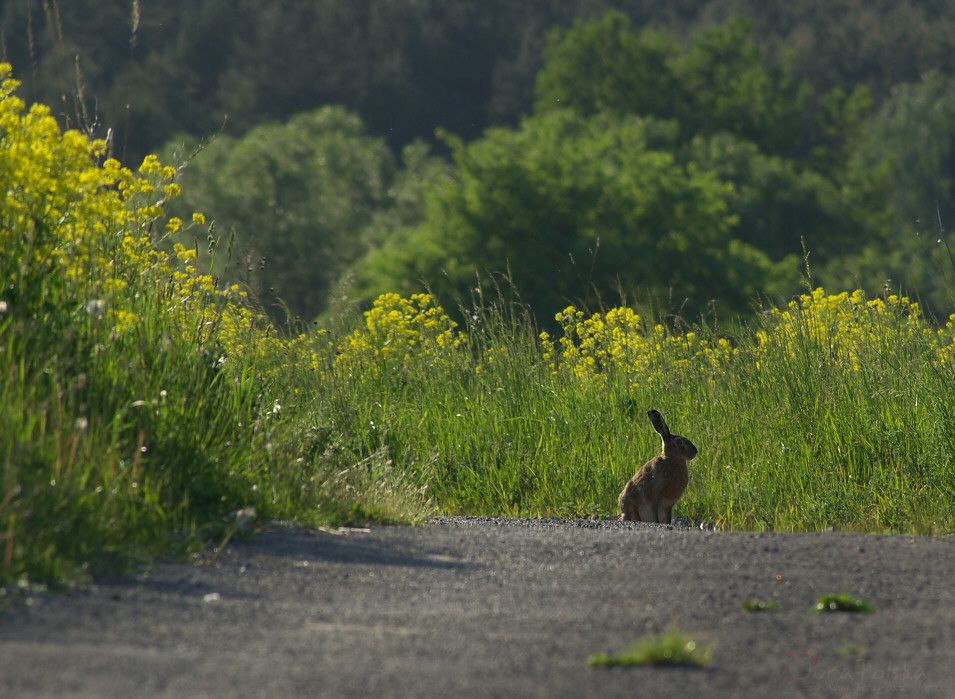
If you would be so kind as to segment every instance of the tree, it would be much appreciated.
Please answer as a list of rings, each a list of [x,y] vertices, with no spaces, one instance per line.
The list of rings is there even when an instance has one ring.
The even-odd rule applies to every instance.
[[[535,89],[537,112],[572,109],[585,116],[606,112],[621,114],[636,114],[664,119],[677,118],[680,104],[687,99],[684,86],[680,83],[674,71],[673,62],[680,52],[679,44],[665,32],[651,30],[635,31],[626,15],[620,12],[609,12],[597,20],[576,20],[570,29],[556,28],[549,32],[547,45],[544,51],[544,66],[538,74]]]
[[[722,25],[705,28],[695,39],[685,52],[674,59],[673,71],[683,90],[678,115],[686,138],[701,134],[729,133],[757,144],[763,152],[788,156],[795,156],[804,136],[804,127],[810,115],[808,107],[809,84],[794,77],[790,63],[783,60],[766,66],[761,50],[753,39],[754,23],[749,19],[734,18]]]
[[[779,261],[793,255],[800,257],[804,246],[815,255],[824,258],[841,255],[866,235],[869,212],[864,210],[840,184],[810,168],[804,167],[792,159],[762,153],[754,143],[726,134],[717,134],[713,136],[697,136],[687,148],[686,159],[731,186],[726,202],[736,218],[732,228],[734,237],[757,248],[774,260]]]
[[[536,80],[537,111],[569,107],[586,116],[606,111],[677,120],[682,143],[696,136],[725,132],[755,142],[764,152],[791,155],[802,140],[809,115],[807,104],[808,85],[795,79],[787,62],[766,67],[760,49],[752,39],[753,23],[739,18],[719,26],[705,29],[685,50],[665,32],[651,30],[635,31],[624,14],[612,11],[597,21],[576,21],[570,30],[553,30],[545,55],[545,64]]]
[[[955,220],[955,79],[933,70],[919,82],[895,86],[891,95],[869,122],[864,137],[856,151],[854,165],[859,171],[881,165],[891,172],[893,181],[891,201],[895,216],[895,231],[900,232],[917,227],[930,230],[936,226],[936,204],[938,204],[944,220]]]
[[[650,116],[675,122],[677,139],[666,147],[683,167],[698,167],[731,186],[725,200],[734,217],[733,236],[761,251],[776,263],[789,264],[806,248],[822,261],[844,256],[877,239],[885,223],[884,183],[878,170],[849,169],[850,152],[863,130],[872,105],[871,93],[862,86],[848,93],[839,88],[814,96],[807,81],[795,78],[790,58],[768,62],[753,37],[755,23],[738,17],[704,29],[684,47],[661,31],[633,30],[625,15],[614,11],[597,20],[576,22],[570,30],[554,30],[537,84],[539,114],[563,106],[586,116],[603,112]]]
[[[949,250],[949,233],[955,220],[955,79],[933,70],[919,82],[899,85],[868,122],[854,144],[848,163],[849,185],[861,191],[883,213],[882,235],[867,242],[865,249],[832,263],[830,274],[853,272],[917,294],[938,312],[952,307],[955,284],[955,262]]]
[[[235,136],[264,121],[289,119],[293,114],[336,103],[359,113],[372,133],[386,138],[395,152],[415,138],[431,139],[438,125],[470,141],[491,125],[515,125],[528,109],[547,31],[615,9],[623,12],[635,29],[663,27],[682,43],[707,26],[725,22],[732,14],[753,18],[755,28],[747,42],[757,44],[769,72],[789,53],[793,60],[780,63],[797,78],[810,80],[818,95],[837,87],[849,94],[856,85],[867,84],[879,103],[896,83],[916,81],[933,67],[952,75],[955,70],[955,6],[948,0],[678,0],[553,0],[529,2],[456,0],[171,0],[156,2],[119,0],[21,0],[0,3],[0,52],[24,82],[23,97],[50,104],[59,118],[72,119],[79,113],[74,95],[79,69],[87,111],[104,132],[113,131],[117,156],[134,165],[179,131],[203,137],[219,130],[227,114],[227,132]],[[615,80],[626,80],[633,63],[613,66]],[[750,45],[726,45],[744,59]]]
[[[385,290],[412,292],[427,284],[449,306],[457,297],[466,299],[483,276],[506,275],[542,322],[571,302],[590,307],[619,302],[621,293],[630,298],[650,296],[665,307],[692,315],[702,312],[713,299],[728,314],[744,310],[757,291],[774,291],[784,270],[751,245],[732,239],[733,215],[726,205],[731,189],[712,173],[693,166],[682,167],[670,152],[649,147],[675,138],[672,125],[632,116],[599,115],[587,118],[567,109],[529,117],[518,130],[494,129],[469,146],[451,138],[455,166],[452,179],[436,182],[426,190],[427,218],[420,226],[405,228],[356,266],[360,292],[368,299]]]
[[[235,230],[235,245],[230,277],[249,280],[264,302],[282,301],[294,315],[311,318],[325,309],[329,289],[348,265],[366,251],[376,230],[386,221],[393,226],[418,216],[412,185],[429,174],[432,160],[422,145],[410,145],[405,153],[411,169],[399,176],[399,167],[383,139],[368,136],[359,117],[340,107],[329,107],[299,115],[286,123],[258,126],[239,139],[223,136],[196,155],[186,168],[182,181],[183,195],[172,204],[172,212],[183,218],[198,210],[215,219],[219,233]]]

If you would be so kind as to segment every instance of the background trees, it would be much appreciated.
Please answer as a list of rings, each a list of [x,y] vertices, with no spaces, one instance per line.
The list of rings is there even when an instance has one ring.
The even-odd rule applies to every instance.
[[[898,85],[867,122],[852,152],[849,166],[854,186],[865,190],[865,182],[882,181],[877,191],[886,197],[883,218],[871,229],[875,232],[862,242],[853,253],[830,260],[829,264],[838,270],[835,277],[881,277],[903,285],[917,294],[937,313],[947,314],[955,301],[955,260],[950,249],[949,233],[955,222],[955,79],[938,71],[930,71],[920,81]]]
[[[515,129],[493,129],[468,146],[453,140],[454,180],[424,193],[430,204],[426,219],[417,229],[392,238],[359,265],[360,290],[369,297],[393,287],[410,293],[424,279],[438,295],[466,297],[483,272],[505,273],[542,319],[568,303],[594,306],[637,295],[694,317],[711,303],[728,315],[745,312],[757,293],[774,295],[795,290],[804,247],[826,259],[839,256],[866,232],[873,215],[847,184],[846,148],[869,103],[864,89],[848,98],[838,90],[821,97],[824,109],[811,108],[813,93],[807,81],[794,79],[787,63],[767,63],[750,37],[752,23],[738,19],[706,30],[685,47],[663,31],[634,29],[624,15],[617,12],[552,33],[537,84],[536,113]]]
[[[371,133],[384,137],[395,150],[418,138],[431,139],[437,126],[470,141],[491,125],[513,125],[533,106],[535,78],[543,65],[547,34],[555,27],[570,27],[575,19],[597,19],[610,10],[622,11],[635,28],[664,29],[683,44],[704,29],[737,16],[751,18],[754,28],[748,40],[772,63],[791,54],[789,70],[795,79],[809,79],[820,95],[838,86],[848,94],[856,85],[867,85],[879,101],[898,83],[918,81],[932,67],[950,75],[955,69],[955,10],[947,0],[673,0],[554,0],[517,3],[501,0],[275,0],[266,3],[250,0],[24,0],[0,6],[0,55],[13,64],[16,77],[25,81],[23,95],[62,108],[62,117],[75,117],[74,91],[79,67],[88,111],[114,131],[117,154],[135,162],[179,132],[208,136],[226,123],[227,132],[236,136],[260,122],[280,120],[332,103],[359,112]]]
[[[546,318],[570,303],[593,307],[621,302],[620,295],[670,299],[694,316],[717,298],[726,310],[740,312],[758,290],[777,292],[777,268],[754,246],[732,238],[734,216],[727,205],[733,188],[711,171],[681,165],[667,148],[673,141],[673,126],[629,115],[584,117],[566,109],[529,118],[517,129],[494,129],[470,146],[453,140],[454,178],[427,189],[428,217],[419,227],[392,238],[359,265],[360,290],[370,298],[386,290],[412,291],[422,278],[442,297],[466,297],[488,272],[506,275],[540,318]]]
[[[220,235],[235,236],[229,246],[228,277],[246,281],[268,306],[281,301],[295,315],[310,319],[325,309],[330,288],[386,229],[420,217],[419,184],[440,168],[421,143],[406,146],[403,169],[382,138],[369,136],[358,116],[338,106],[302,113],[285,123],[256,126],[239,139],[222,136],[201,150],[188,162],[183,175],[183,195],[170,204],[170,213],[187,219],[192,211],[213,211]],[[197,145],[189,140],[172,142],[171,150],[187,154]],[[207,241],[183,241],[190,245],[205,247]],[[282,316],[280,307],[271,310]]]
[[[637,30],[622,12],[610,12],[597,21],[577,20],[570,30],[556,29],[551,33],[543,66],[536,80],[537,111],[566,107],[587,115],[602,112],[631,113],[677,120],[681,141],[697,136],[725,132],[750,140],[767,152],[791,155],[804,139],[803,128],[808,116],[808,82],[794,78],[789,62],[766,65],[761,51],[752,36],[754,22],[738,18],[704,29],[684,51],[677,40],[665,31],[651,29]]]
[[[941,0],[679,0],[554,0],[538,3],[456,0],[329,0],[229,1],[29,0],[0,7],[0,51],[25,81],[23,94],[57,106],[61,119],[111,139],[113,154],[134,165],[146,153],[221,133],[185,170],[186,206],[215,217],[219,233],[236,232],[231,274],[244,278],[271,303],[273,293],[304,318],[321,312],[336,281],[353,276],[360,299],[389,285],[409,291],[424,284],[466,298],[478,274],[510,271],[525,301],[550,316],[555,303],[650,295],[673,308],[700,310],[710,300],[735,313],[754,290],[781,294],[797,285],[796,261],[808,248],[817,282],[880,289],[884,282],[948,303],[936,228],[935,199],[944,224],[954,216],[949,98],[955,66],[955,8]],[[666,283],[653,261],[683,240],[691,273]],[[436,126],[453,136],[437,140]]]

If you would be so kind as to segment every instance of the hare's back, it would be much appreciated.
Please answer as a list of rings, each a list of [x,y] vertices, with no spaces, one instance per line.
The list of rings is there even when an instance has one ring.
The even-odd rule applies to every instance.
[[[627,484],[628,489],[647,493],[655,489],[655,485],[663,474],[664,456],[657,456],[644,464],[630,480]]]

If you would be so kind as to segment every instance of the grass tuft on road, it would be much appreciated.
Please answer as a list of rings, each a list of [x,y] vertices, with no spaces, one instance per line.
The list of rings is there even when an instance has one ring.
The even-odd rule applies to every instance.
[[[705,667],[711,662],[713,647],[702,645],[696,640],[675,628],[671,628],[663,633],[635,641],[627,651],[619,654],[596,654],[587,659],[587,665],[591,667],[647,666],[688,666]]]

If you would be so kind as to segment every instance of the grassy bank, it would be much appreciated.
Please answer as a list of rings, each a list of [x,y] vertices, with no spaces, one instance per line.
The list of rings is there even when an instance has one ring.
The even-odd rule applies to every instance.
[[[861,293],[829,295],[818,289],[782,309],[768,309],[732,338],[719,337],[705,329],[678,333],[645,322],[626,308],[588,317],[571,307],[557,316],[563,327],[562,337],[537,336],[529,322],[501,312],[477,313],[470,328],[459,334],[420,296],[416,303],[384,296],[361,330],[335,348],[335,370],[313,384],[312,409],[335,434],[347,434],[365,451],[386,449],[402,474],[423,485],[441,512],[563,516],[614,512],[618,490],[637,467],[659,450],[659,441],[644,415],[650,405],[663,410],[672,429],[692,438],[702,451],[691,465],[691,486],[676,512],[728,528],[790,530],[838,529],[930,533],[955,527],[955,450],[952,327],[938,329],[906,298],[865,299]]]
[[[284,379],[290,344],[281,340],[238,287],[222,288],[212,272],[197,270],[198,250],[166,244],[167,235],[187,227],[215,251],[214,231],[197,212],[190,223],[165,219],[162,204],[178,194],[177,171],[150,157],[135,172],[104,156],[108,145],[73,131],[62,133],[44,106],[26,109],[6,66],[0,68],[0,227],[0,583],[69,580],[166,553],[183,553],[209,539],[229,536],[251,519],[294,518],[309,524],[335,524],[392,518],[413,519],[421,508],[371,479],[384,462],[373,454],[312,454],[310,416],[294,409],[297,388]]]
[[[344,309],[333,324],[306,332],[277,332],[240,289],[219,284],[217,266],[199,270],[199,245],[220,255],[216,231],[199,212],[188,222],[166,219],[162,204],[178,193],[177,171],[148,157],[135,172],[106,157],[107,144],[59,129],[43,106],[27,110],[1,68],[0,122],[0,280],[0,583],[69,580],[232,536],[251,521],[283,518],[311,525],[417,520],[430,512],[565,516],[614,512],[617,493],[636,468],[660,448],[644,414],[652,405],[701,448],[677,514],[732,528],[791,530],[841,529],[926,533],[955,530],[953,328],[936,328],[908,299],[814,292],[784,308],[768,310],[729,337],[705,328],[672,330],[621,308],[590,316],[570,307],[555,315],[560,330],[546,335],[518,310],[479,300],[459,328],[429,296],[384,295],[367,313]],[[169,234],[192,231],[196,246],[170,245]]]

